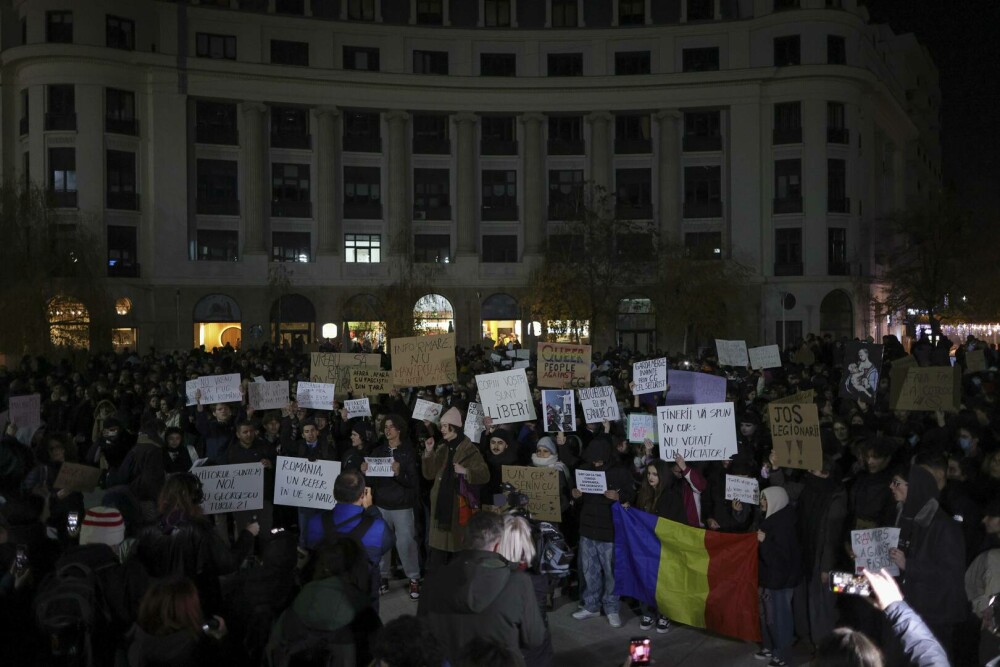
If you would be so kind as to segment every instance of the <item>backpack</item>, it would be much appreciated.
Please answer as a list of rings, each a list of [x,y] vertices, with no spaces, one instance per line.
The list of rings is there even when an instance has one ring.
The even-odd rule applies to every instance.
[[[95,570],[82,563],[69,563],[62,566],[42,582],[34,603],[35,622],[47,638],[46,643],[50,657],[63,659],[69,665],[93,666],[92,637],[96,629],[110,620],[110,614],[99,592],[97,572],[115,566],[113,562],[101,566]]]
[[[373,633],[382,625],[378,615],[369,607],[361,611],[351,624],[335,631],[323,631],[308,626],[290,605],[279,620],[280,626],[276,626],[266,653],[266,666],[271,667],[354,667],[361,664],[369,664],[372,659],[369,646]],[[275,639],[276,634],[280,635],[280,639]]]
[[[355,545],[364,559],[365,570],[367,574],[366,582],[368,586],[362,588],[363,592],[377,599],[380,580],[379,562],[372,563],[362,540],[375,521],[375,517],[362,512],[358,525],[348,532],[341,532],[340,529],[356,519],[357,515],[353,516],[339,523],[333,523],[332,512],[323,514],[322,520],[324,529],[324,536],[320,546],[332,544],[340,540],[349,540]],[[358,569],[362,570],[359,564]]]

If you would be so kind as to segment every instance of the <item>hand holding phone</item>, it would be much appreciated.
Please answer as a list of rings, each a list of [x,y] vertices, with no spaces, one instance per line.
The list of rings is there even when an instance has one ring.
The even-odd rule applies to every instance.
[[[67,534],[72,538],[78,537],[79,533],[79,512],[69,512],[67,515]]]
[[[829,584],[832,592],[839,594],[853,595],[865,597],[870,597],[872,594],[872,589],[868,579],[862,575],[858,575],[848,572],[841,572],[831,571],[829,574]]]
[[[646,666],[651,664],[651,641],[649,637],[635,637],[630,640],[629,653],[630,664],[637,666]]]

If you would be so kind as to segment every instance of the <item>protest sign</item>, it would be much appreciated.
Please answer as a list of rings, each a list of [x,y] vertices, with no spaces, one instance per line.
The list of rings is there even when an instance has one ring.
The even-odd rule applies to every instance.
[[[812,403],[815,399],[815,389],[809,389],[807,390],[772,400],[769,404],[782,404],[805,403]]]
[[[199,401],[196,397],[196,393],[200,390],[200,402],[203,406],[219,403],[242,402],[243,398],[241,390],[241,379],[238,373],[232,374],[202,376],[195,379],[186,381],[185,386],[187,398],[187,406],[196,405]]]
[[[537,419],[526,374],[524,369],[514,369],[476,376],[476,382],[485,416],[489,416],[496,425]]]
[[[537,372],[537,386],[542,387],[566,388],[585,387],[590,385],[591,355],[592,346],[579,344],[541,343],[538,347]]]
[[[609,386],[603,386],[592,388],[581,388],[577,392],[583,411],[586,424],[601,422],[605,420],[616,421],[621,418],[618,404],[613,387]]]
[[[412,387],[436,384],[449,384],[456,381],[457,375],[455,353],[456,337],[454,333],[436,335],[398,338],[391,339],[392,367],[393,384],[398,387]]]
[[[844,375],[840,382],[839,396],[850,400],[859,400],[874,405],[880,377],[883,351],[883,345],[857,341],[850,341],[845,344],[843,361]]]
[[[464,433],[470,440],[473,444],[478,444],[485,429],[482,406],[476,402],[470,402],[468,407],[464,425]]]
[[[575,474],[576,480],[576,488],[583,493],[598,494],[603,494],[607,491],[606,474],[604,471],[590,471],[577,469]]]
[[[40,425],[41,421],[41,398],[39,393],[27,395],[10,397],[8,407],[8,420],[19,428],[28,428]]]
[[[392,372],[378,368],[366,366],[362,367],[351,367],[348,372],[352,386],[352,394],[356,396],[373,396],[389,392],[392,387]]]
[[[913,356],[907,356],[892,361],[889,373],[889,407],[897,405],[908,368],[919,365]]]
[[[775,464],[780,467],[818,470],[822,470],[822,451],[818,411],[816,403],[772,403],[768,406]]]
[[[298,407],[308,409],[314,409],[328,411],[333,409],[333,405],[335,394],[335,384],[320,382],[307,382],[301,381],[297,383],[296,400]]]
[[[524,359],[520,359],[513,362],[512,368],[526,368],[524,369],[530,368],[530,360]]]
[[[310,380],[315,383],[325,383],[335,385],[336,396],[345,397],[349,392],[353,392],[353,387],[350,370],[354,367],[362,367],[374,369],[380,369],[381,359],[381,354],[345,353],[320,353],[316,352],[310,354]]]
[[[559,389],[557,390],[542,390],[542,407],[546,432],[571,432],[576,430],[575,402],[573,396],[573,389]]]
[[[344,401],[344,407],[347,411],[347,416],[349,420],[356,417],[370,417],[371,415],[370,403],[368,397],[357,399],[349,399]]]
[[[780,352],[778,345],[769,345],[751,348],[748,351],[750,365],[753,370],[758,370],[782,367]]]
[[[981,349],[976,349],[966,353],[966,371],[971,373],[985,371],[987,370],[985,351]]]
[[[254,376],[253,378],[253,382],[256,383],[262,383],[266,382],[266,379],[262,376]]]
[[[263,496],[264,466],[259,462],[219,466],[205,466],[193,468],[191,472],[201,480],[203,492],[202,510],[206,515],[236,511],[259,510],[263,508]]]
[[[557,522],[561,521],[560,491],[559,471],[553,468],[542,468],[531,466],[516,466],[502,465],[502,482],[512,484],[518,491],[527,495],[529,500],[528,507],[532,519],[544,521]]]
[[[97,467],[67,462],[63,462],[60,466],[59,472],[53,484],[53,488],[87,493],[94,490],[100,478],[102,471]]]
[[[644,394],[665,391],[667,386],[667,358],[659,358],[633,363],[633,394],[637,396]]]
[[[933,411],[958,412],[961,398],[961,379],[959,369],[955,367],[941,366],[928,367],[910,366],[904,370],[902,383],[896,398],[896,403],[890,406],[893,410],[910,411]],[[897,376],[890,372],[890,381],[894,380]]]
[[[725,500],[737,500],[741,502],[753,505],[759,505],[759,485],[757,479],[750,477],[745,477],[726,474]]]
[[[879,527],[867,529],[851,531],[851,548],[855,555],[855,573],[859,575],[864,568],[876,573],[884,567],[892,576],[899,576],[900,572],[897,566],[889,556],[889,550],[897,547],[900,532],[900,528],[892,527]]]
[[[531,353],[531,349],[525,349],[522,348],[515,350],[515,358],[521,360],[530,359]]]
[[[341,462],[321,460],[312,461],[302,458],[278,456],[276,466],[276,472],[274,504],[321,509],[332,509],[335,504],[333,493],[334,483],[341,470]]]
[[[681,406],[661,406],[657,408],[657,430],[659,435],[661,458],[668,461],[673,460],[679,453],[686,461],[726,460],[737,453],[737,446],[733,403],[716,403]]]
[[[669,374],[669,389],[666,396],[665,405],[683,405],[726,402],[727,378],[699,372],[676,370],[671,370]]]
[[[289,402],[289,388],[288,381],[254,382],[248,385],[248,398],[250,407],[256,410],[278,409],[286,407]]]
[[[366,477],[393,477],[393,472],[392,470],[393,456],[387,457],[363,457],[367,465]]]
[[[628,416],[628,438],[630,443],[641,443],[648,439],[655,443],[657,441],[656,420],[656,416],[647,414],[637,413],[630,413]]]
[[[440,418],[443,410],[443,406],[437,403],[418,398],[414,406],[412,414],[413,419],[429,421],[436,424],[440,424]]]
[[[490,358],[493,363],[497,364],[501,362],[502,358],[499,354],[495,353],[491,353]]]
[[[715,339],[718,359],[720,366],[744,367],[749,365],[748,351],[745,341],[741,340],[729,340]]]

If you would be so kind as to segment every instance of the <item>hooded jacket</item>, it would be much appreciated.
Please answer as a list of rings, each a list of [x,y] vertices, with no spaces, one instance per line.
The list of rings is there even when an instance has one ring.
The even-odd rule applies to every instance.
[[[801,578],[801,553],[796,528],[796,515],[794,509],[788,506],[789,501],[787,493],[782,487],[770,487],[762,491],[762,496],[767,500],[767,512],[758,529],[766,534],[758,549],[759,563],[758,581],[760,586],[769,589],[784,589],[796,587]]]
[[[177,631],[167,635],[151,635],[135,624],[130,632],[131,641],[127,655],[129,667],[208,667],[225,662],[221,644],[205,635],[198,635],[186,630]]]
[[[494,495],[501,493],[502,481],[502,466],[516,466],[521,465],[519,458],[518,446],[513,439],[508,431],[500,429],[490,435],[490,439],[495,438],[502,439],[507,445],[505,450],[498,455],[494,455],[488,443],[484,455],[490,474],[489,482],[481,487],[481,503],[486,504],[494,504]]]
[[[585,470],[598,470],[606,472],[606,482],[608,490],[618,490],[620,503],[633,503],[635,498],[634,482],[631,473],[626,469],[615,465],[617,458],[610,440],[606,436],[596,435],[583,451],[584,462],[579,468]],[[595,494],[583,494],[577,501],[580,507],[580,535],[596,541],[607,542],[614,542],[614,528],[611,509],[614,502],[603,495]],[[596,467],[594,462],[603,462],[602,466]]]

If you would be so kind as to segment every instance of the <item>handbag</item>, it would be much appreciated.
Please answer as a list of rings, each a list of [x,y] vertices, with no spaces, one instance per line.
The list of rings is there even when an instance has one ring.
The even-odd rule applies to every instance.
[[[459,474],[458,509],[458,522],[460,526],[465,526],[474,514],[475,515],[480,509],[479,495],[480,489],[480,485],[471,484],[467,482],[464,474]]]

